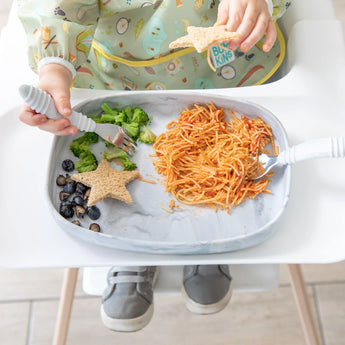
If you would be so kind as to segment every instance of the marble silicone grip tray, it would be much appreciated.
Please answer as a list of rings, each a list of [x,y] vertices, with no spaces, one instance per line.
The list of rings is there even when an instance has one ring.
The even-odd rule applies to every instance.
[[[91,220],[86,217],[80,220],[82,226],[78,226],[59,215],[59,192],[61,188],[56,185],[55,180],[60,173],[64,173],[61,167],[62,160],[69,158],[76,160],[69,148],[73,137],[56,137],[52,147],[47,185],[48,201],[55,219],[63,230],[80,240],[106,247],[141,252],[175,254],[194,254],[217,253],[238,250],[259,244],[272,235],[279,227],[279,220],[283,213],[289,198],[291,167],[285,166],[276,171],[269,185],[270,194],[262,194],[251,200],[247,200],[239,206],[232,208],[230,214],[225,211],[217,211],[202,207],[180,205],[180,209],[170,214],[159,205],[168,206],[172,196],[165,192],[163,177],[158,175],[154,169],[150,155],[154,152],[151,145],[139,144],[137,151],[132,159],[137,165],[142,177],[158,182],[151,184],[136,180],[127,185],[134,202],[130,205],[114,199],[105,199],[96,205],[100,208],[102,215],[97,221],[101,228],[100,234],[87,229]],[[180,115],[180,111],[192,104],[204,104],[212,101],[217,106],[232,110],[251,118],[259,116],[272,127],[275,141],[281,151],[288,147],[287,137],[284,129],[278,119],[268,110],[254,103],[232,99],[228,97],[191,91],[137,92],[118,92],[114,94],[87,100],[76,106],[75,110],[88,114],[98,115],[101,111],[101,104],[107,102],[110,106],[120,108],[126,105],[142,107],[152,119],[150,127],[155,134],[163,133],[167,124]],[[104,150],[104,144],[101,142],[94,145],[93,152],[99,160]]]

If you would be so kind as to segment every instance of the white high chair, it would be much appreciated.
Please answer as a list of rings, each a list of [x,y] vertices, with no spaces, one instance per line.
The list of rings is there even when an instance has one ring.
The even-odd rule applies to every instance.
[[[279,286],[279,265],[234,265],[230,267],[234,285],[234,292],[253,292],[269,290]],[[288,268],[290,280],[293,289],[295,300],[305,336],[307,344],[312,345],[321,345],[320,334],[311,310],[301,268],[299,264],[289,264]],[[300,2],[292,5],[288,12],[282,20],[280,25],[287,39],[293,30],[293,25],[300,20],[334,20],[334,11],[330,2],[318,1],[314,1],[312,9],[310,1]],[[64,345],[67,334],[69,320],[78,270],[78,269],[67,269],[65,277],[54,340],[54,345]],[[155,293],[174,292],[180,292],[182,284],[183,266],[165,266],[160,268],[160,274],[154,289]],[[83,289],[85,293],[95,296],[101,296],[106,286],[106,277],[109,267],[89,267],[83,269]],[[281,67],[274,79],[278,81],[281,77],[279,73],[284,74],[289,67],[291,61]]]
[[[259,246],[236,252],[211,255],[153,255],[112,250],[81,243],[63,233],[48,214],[47,208],[44,204],[43,187],[45,176],[39,171],[31,172],[31,164],[45,164],[51,142],[50,135],[41,133],[30,140],[23,149],[23,162],[14,161],[12,157],[18,148],[15,143],[1,152],[5,160],[18,165],[22,177],[19,181],[5,170],[1,171],[0,188],[4,196],[0,202],[0,209],[4,231],[0,231],[0,264],[7,268],[66,267],[53,345],[65,345],[78,271],[78,267],[85,267],[83,277],[83,287],[86,293],[99,296],[104,289],[107,266],[157,265],[162,267],[154,293],[180,290],[182,277],[182,266],[188,264],[230,264],[234,283],[234,291],[259,291],[276,288],[279,284],[278,264],[288,264],[291,282],[307,344],[312,345],[321,345],[318,329],[311,312],[300,263],[326,263],[344,260],[345,255],[340,243],[344,243],[344,231],[339,231],[345,224],[342,218],[336,219],[335,213],[343,211],[343,197],[336,194],[325,182],[324,189],[311,197],[301,193],[298,186],[292,186],[290,204],[283,222],[276,235]],[[231,97],[243,97],[264,105],[282,116],[287,130],[297,141],[308,136],[301,128],[308,126],[314,135],[322,134],[325,122],[319,121],[318,109],[315,109],[313,125],[301,117],[298,127],[288,113],[292,109],[300,116],[294,105],[289,107],[292,99],[304,112],[324,90],[319,86],[321,66],[328,77],[325,82],[333,85],[334,93],[326,95],[333,101],[320,104],[336,112],[342,99],[337,94],[344,90],[337,78],[344,75],[344,45],[341,26],[335,19],[334,9],[330,0],[295,0],[280,25],[288,41],[288,53],[285,64],[281,70],[282,78],[271,84],[238,89],[222,90],[224,94],[231,92]],[[34,83],[34,74],[26,68],[25,52],[20,47],[24,46],[24,39],[15,12],[15,4],[8,25],[1,36],[0,47],[6,47],[6,53],[0,54],[0,64],[7,66],[10,74],[6,85],[2,85],[1,93],[8,95],[8,89],[17,90],[19,85],[25,83]],[[31,196],[31,202],[22,212],[21,217],[17,217],[9,206],[15,196],[28,189],[26,174],[30,175],[31,183],[35,184],[37,192]],[[314,58],[313,53],[319,46],[311,39],[317,34],[322,42],[326,42],[323,31],[329,41],[329,46],[336,48],[334,66],[324,66],[327,56],[326,48],[318,50],[318,56]],[[0,101],[4,112],[22,103],[19,95],[15,92]],[[19,130],[24,139],[29,138],[29,130],[24,126],[17,128],[12,116],[0,116],[0,123]],[[317,216],[306,209],[303,215],[298,212],[305,203],[311,203],[316,199],[319,207]],[[297,183],[306,178],[311,169],[306,165],[295,174]],[[71,99],[76,103],[87,96],[88,91],[74,90]],[[315,163],[312,167],[317,173],[318,182],[322,182],[325,173],[321,165]],[[336,115],[337,122],[329,128],[332,132],[340,131],[344,120]],[[7,143],[4,135],[0,135],[0,148]],[[324,229],[329,227],[331,238],[324,236]],[[33,217],[34,211],[40,212],[41,217]],[[21,231],[28,226],[31,232]],[[304,108],[302,100],[309,104]],[[328,35],[331,29],[335,35]],[[301,235],[302,227],[306,231]],[[35,154],[40,149],[40,155]]]

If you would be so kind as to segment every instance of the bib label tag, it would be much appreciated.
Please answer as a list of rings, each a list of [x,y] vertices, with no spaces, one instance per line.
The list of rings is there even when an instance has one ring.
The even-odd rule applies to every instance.
[[[228,48],[228,44],[226,43],[220,43],[219,45],[215,45],[211,46],[210,50],[212,62],[215,68],[218,68],[234,60],[235,59],[235,55],[233,51]]]

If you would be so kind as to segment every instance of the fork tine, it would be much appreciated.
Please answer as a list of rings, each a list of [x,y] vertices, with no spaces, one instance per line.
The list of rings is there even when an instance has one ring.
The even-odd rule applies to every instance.
[[[131,147],[124,143],[123,144],[122,148],[129,156],[133,156],[135,151]]]
[[[124,138],[123,145],[124,147],[123,148],[131,157],[134,154],[137,147],[132,141],[128,141],[127,138]]]
[[[136,142],[130,137],[125,133],[127,132],[124,132],[124,139],[134,146],[136,147]]]
[[[122,148],[131,156],[133,156],[137,147],[136,142],[127,134],[125,129],[122,127],[120,127],[120,130],[123,134],[124,135],[123,139]]]

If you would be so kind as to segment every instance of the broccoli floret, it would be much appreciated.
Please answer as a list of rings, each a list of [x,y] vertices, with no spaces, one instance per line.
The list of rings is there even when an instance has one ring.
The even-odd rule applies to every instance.
[[[132,138],[136,140],[138,137],[140,132],[140,128],[139,124],[135,122],[130,122],[132,123],[123,123],[122,126],[125,130],[128,135]]]
[[[119,111],[119,110],[115,108],[116,109],[112,109],[107,103],[104,103],[101,105],[102,111],[103,109],[106,114],[116,115]]]
[[[120,126],[124,123],[128,121],[128,117],[127,116],[124,112],[120,112],[119,114],[115,116],[115,121],[113,122],[117,125],[121,125]]]
[[[80,158],[83,153],[87,153],[91,152],[90,148],[90,144],[97,143],[99,138],[98,135],[92,132],[87,132],[82,136],[78,138],[73,140],[72,145],[71,143],[70,148],[72,152],[76,157]]]
[[[115,146],[111,143],[105,140],[103,140],[106,147],[109,148],[107,147],[112,147]]]
[[[102,123],[101,116],[93,117],[89,116],[94,122],[98,123]]]
[[[100,122],[103,123],[114,123],[115,121],[116,116],[117,115],[113,114],[105,113],[107,114],[102,114],[100,118]]]
[[[108,160],[109,161],[111,161],[115,159],[119,159],[123,166],[125,171],[126,170],[130,171],[137,168],[136,164],[129,159],[126,152],[120,148],[114,145],[111,148],[104,151],[104,158]]]
[[[75,167],[79,173],[91,171],[96,170],[98,165],[96,157],[90,152],[83,152],[80,156],[81,160],[76,162],[75,163]]]
[[[70,146],[71,152],[77,157],[81,159],[75,163],[75,168],[79,171],[77,172],[82,172],[91,171],[96,169],[98,164],[96,158],[91,151],[90,144],[97,143],[99,138],[97,134],[92,132],[88,132],[79,138],[73,140],[72,144]]]
[[[84,143],[80,144],[76,143],[72,143],[70,146],[70,148],[72,152],[76,157],[80,158],[81,154],[86,152],[90,152],[91,151],[89,145],[90,144]]]
[[[113,147],[104,151],[104,158],[109,161],[111,161],[114,159],[123,157],[127,157],[127,153],[123,150],[117,146],[113,145]]]
[[[126,114],[127,118],[127,122],[131,122],[132,116],[133,116],[131,107],[130,106],[127,106],[123,107],[121,112],[125,114]]]
[[[78,145],[84,144],[88,144],[88,145],[93,143],[97,143],[99,138],[97,134],[93,132],[86,132],[84,135],[78,138],[73,140],[74,145],[75,144],[80,144]]]
[[[144,126],[142,131],[141,129],[139,136],[139,139],[141,142],[150,144],[154,143],[155,139],[156,139],[156,135],[146,126]]]
[[[128,156],[124,156],[126,157],[119,157],[119,159],[121,162],[124,168],[124,170],[131,171],[137,168],[137,165],[128,158]]]
[[[126,114],[122,112],[120,112],[116,114],[108,114],[110,113],[103,114],[100,116],[98,122],[101,123],[109,123],[119,125],[121,126],[122,123],[127,122],[127,118],[128,119]]]
[[[142,109],[138,107],[135,107],[133,110],[133,115],[131,121],[132,122],[136,122],[140,125],[138,126],[143,126],[147,124],[149,120],[149,117],[147,113]]]

